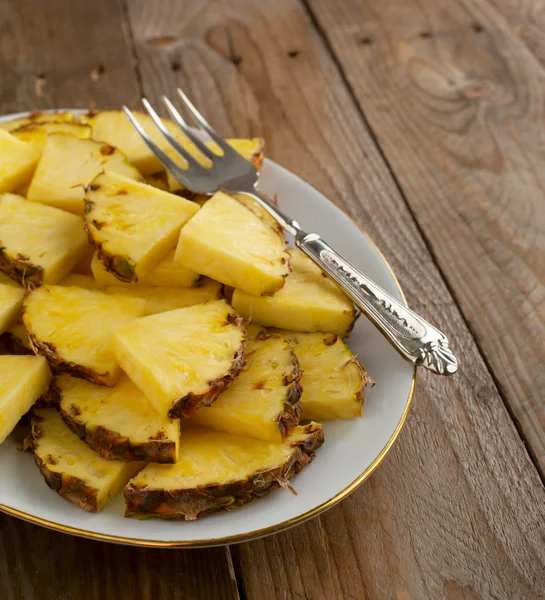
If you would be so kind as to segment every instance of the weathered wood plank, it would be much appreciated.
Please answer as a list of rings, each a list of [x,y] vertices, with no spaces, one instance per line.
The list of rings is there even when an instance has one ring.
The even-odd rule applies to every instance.
[[[139,92],[120,8],[117,3],[106,0],[64,2],[57,0],[42,2],[35,0],[0,0],[0,114],[39,108],[70,107],[87,107],[95,100],[100,107],[117,107],[123,102],[138,103]],[[230,572],[229,558],[224,549],[181,551],[135,549],[84,540],[44,530],[0,514],[0,598],[8,600],[79,600],[100,598],[116,600],[156,600],[164,598],[230,600],[238,596]]]
[[[485,1],[405,0],[367,2],[310,0],[310,4],[341,65],[406,195],[409,204],[489,364],[536,462],[545,469],[545,343],[545,155],[541,147],[544,118],[545,75],[521,41],[513,35],[504,18]]]
[[[288,598],[464,598],[538,598],[544,586],[545,541],[541,533],[545,509],[545,493],[494,384],[404,202],[337,71],[302,7],[293,0],[236,0],[198,4],[171,0],[156,4],[134,0],[129,13],[147,97],[158,102],[159,93],[172,94],[180,84],[225,134],[264,135],[269,155],[315,185],[364,226],[391,260],[415,308],[429,317],[440,315],[448,335],[455,339],[463,370],[452,380],[423,374],[413,412],[399,442],[374,477],[349,499],[319,519],[278,536],[231,548],[249,599]]]

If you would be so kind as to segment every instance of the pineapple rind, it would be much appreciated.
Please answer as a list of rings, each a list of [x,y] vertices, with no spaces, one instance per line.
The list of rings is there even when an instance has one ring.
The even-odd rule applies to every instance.
[[[0,337],[0,341],[10,355],[35,355],[31,348],[23,324],[16,324],[3,333]]]
[[[184,468],[186,453],[199,452],[192,447],[188,448],[190,438],[199,440],[204,436],[218,436],[217,448],[220,453],[222,447],[221,440],[226,440],[229,444],[236,445],[242,443],[247,446],[249,438],[221,433],[199,428],[182,432],[180,459],[178,465],[149,465],[124,488],[126,507],[125,517],[143,519],[152,518],[194,520],[208,514],[224,510],[231,510],[249,503],[263,496],[276,487],[281,487],[294,491],[288,481],[314,459],[315,452],[324,442],[322,426],[314,422],[308,425],[295,428],[293,435],[280,445],[260,440],[253,440],[256,448],[265,453],[269,447],[272,454],[278,458],[276,464],[270,464],[256,471],[226,476],[224,481],[219,481],[213,475],[210,482],[192,487],[184,482],[184,475],[178,471]],[[244,469],[245,465],[241,460],[236,466],[233,458],[233,468]],[[186,446],[183,442],[184,432],[186,436]],[[190,454],[188,462],[193,462]]]
[[[178,457],[180,430],[179,421],[160,416],[149,404],[143,395],[126,376],[122,376],[114,388],[96,386],[88,382],[63,374],[55,379],[51,386],[56,397],[61,416],[71,430],[102,457],[110,460],[155,462],[160,463],[175,463]]]
[[[131,462],[111,461],[101,457],[70,431],[55,408],[34,409],[28,447],[33,451],[35,461],[47,485],[65,499],[88,512],[98,512],[123,489],[124,485],[145,465],[141,462]]]

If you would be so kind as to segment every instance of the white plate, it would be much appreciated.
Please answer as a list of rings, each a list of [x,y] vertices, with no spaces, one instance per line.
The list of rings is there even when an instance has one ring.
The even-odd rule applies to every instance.
[[[0,446],[0,510],[53,529],[86,537],[127,544],[172,547],[217,545],[247,540],[283,530],[312,518],[343,499],[367,478],[380,463],[399,434],[407,415],[414,391],[416,369],[401,357],[365,318],[360,317],[348,341],[350,347],[360,358],[376,382],[376,386],[367,391],[362,419],[324,423],[325,443],[312,463],[293,480],[298,496],[279,489],[251,504],[231,512],[215,514],[193,522],[124,519],[123,514],[123,499],[121,495],[99,514],[87,513],[65,501],[46,486],[30,454],[20,452],[13,436]],[[302,224],[306,230],[319,233],[354,264],[363,270],[396,298],[403,299],[402,291],[385,259],[371,241],[349,217],[308,184],[270,160],[265,160],[259,188],[269,195],[278,194],[279,206]],[[10,115],[0,118],[1,122],[24,115]]]

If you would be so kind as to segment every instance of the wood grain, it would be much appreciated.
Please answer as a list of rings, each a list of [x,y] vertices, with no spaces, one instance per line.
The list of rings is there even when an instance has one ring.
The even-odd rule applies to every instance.
[[[264,135],[269,155],[315,185],[364,226],[387,255],[401,279],[413,306],[427,317],[441,315],[447,335],[454,339],[463,369],[455,378],[445,379],[422,374],[413,412],[399,441],[376,474],[357,493],[320,518],[286,533],[231,548],[248,599],[426,598],[539,598],[545,585],[544,489],[504,406],[503,401],[397,187],[336,68],[301,4],[291,0],[238,0],[204,3],[165,1],[155,4],[139,0],[129,3],[129,16],[146,95],[156,102],[160,93],[172,94],[176,85],[182,85],[221,131],[228,135]],[[384,111],[388,110],[387,99],[373,90]],[[482,307],[485,318],[492,319],[490,304]],[[446,246],[458,253],[456,240]]]
[[[0,0],[0,114],[40,108],[69,107],[88,107],[94,100],[102,107],[117,107],[123,102],[135,104],[140,96],[121,10],[117,3],[106,0],[39,1],[35,0]],[[179,551],[136,549],[88,541],[44,530],[0,514],[0,600],[82,600],[98,598],[116,600],[211,599],[230,600],[239,597],[230,570],[230,558],[224,549]],[[44,80],[37,85],[37,78]]]
[[[407,0],[357,2],[349,0],[309,0],[309,5],[339,60],[353,91],[398,180],[414,215],[472,330],[537,465],[545,469],[545,343],[545,158],[542,141],[544,118],[545,75],[527,49],[513,33],[502,16],[485,1]]]

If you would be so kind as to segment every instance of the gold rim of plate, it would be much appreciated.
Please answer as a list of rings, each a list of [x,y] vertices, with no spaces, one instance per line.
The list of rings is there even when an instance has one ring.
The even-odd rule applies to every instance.
[[[255,530],[251,532],[218,538],[199,540],[165,541],[134,538],[105,534],[63,525],[29,514],[7,506],[0,504],[0,511],[23,520],[57,531],[91,539],[134,546],[171,548],[204,547],[219,546],[250,541],[286,530],[290,528],[303,523],[319,515],[343,500],[360,486],[376,469],[381,463],[397,439],[407,419],[415,393],[417,370],[415,365],[410,391],[403,414],[394,432],[382,450],[365,471],[361,474],[348,486],[331,498],[320,505],[296,517],[271,526]],[[404,292],[391,266],[381,251],[370,237],[352,218],[351,220],[366,238],[382,259],[391,274],[404,302],[408,306]],[[0,122],[28,116],[30,112],[24,112],[0,117]],[[79,109],[52,109],[41,112],[68,112],[81,113],[86,111]]]

